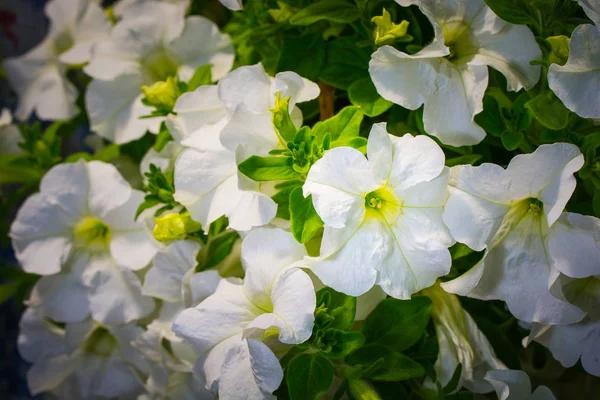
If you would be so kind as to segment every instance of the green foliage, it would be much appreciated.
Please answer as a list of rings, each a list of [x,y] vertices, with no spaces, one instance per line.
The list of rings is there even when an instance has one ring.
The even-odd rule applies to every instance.
[[[570,111],[566,109],[562,103],[550,90],[549,92],[541,94],[532,99],[525,104],[525,106],[540,123],[547,128],[553,130],[560,130],[566,128],[569,121]]]
[[[364,78],[353,83],[348,89],[348,93],[349,99],[352,104],[361,108],[365,115],[372,117],[380,115],[392,107],[393,103],[384,99],[378,94],[374,85],[370,79]]]
[[[161,205],[155,212],[153,216],[159,216],[165,211],[173,209],[175,207],[179,206],[179,203],[174,200],[173,195],[175,191],[173,181],[173,171],[164,172],[158,167],[153,164],[150,165],[150,170],[144,174],[147,180],[147,181],[143,188],[146,193],[144,200],[137,209],[135,216],[136,220],[143,211],[156,206]]]
[[[187,81],[186,91],[192,92],[201,86],[208,85],[212,83],[212,64],[205,64],[207,65],[202,65],[197,68],[192,76],[188,82]]]
[[[39,275],[29,274],[17,268],[4,265],[0,266],[0,278],[4,281],[0,285],[0,305],[7,301],[9,299],[15,297],[15,304],[21,304],[24,302],[25,298],[39,279]]]
[[[293,169],[293,160],[291,157],[281,156],[271,156],[265,157],[255,156],[251,156],[239,164],[238,168],[243,174],[256,181],[291,180],[298,178],[301,174]]]
[[[284,43],[277,66],[277,71],[293,71],[306,78],[312,80],[317,80],[326,62],[327,50],[326,44],[321,34],[312,34],[312,35],[294,38],[288,40]]]
[[[300,187],[298,187],[290,193],[289,205],[291,228],[292,233],[297,241],[301,243],[305,243],[309,241],[317,231],[323,226],[323,222],[315,210],[312,201],[312,194],[305,198]]]
[[[312,400],[317,399],[327,392],[333,380],[334,374],[333,366],[330,361],[320,355],[313,353],[311,354],[303,353],[292,359],[288,367],[286,378],[290,399],[295,400]]]
[[[360,19],[360,16],[358,8],[350,2],[343,0],[322,0],[301,10],[293,15],[289,21],[292,25],[310,25],[322,20],[338,23],[350,23]]]
[[[346,357],[346,361],[348,365],[361,367],[361,377],[373,381],[400,381],[412,378],[423,376],[425,372],[422,366],[408,357],[397,352],[392,351],[387,347],[376,344],[370,344],[357,349]]]

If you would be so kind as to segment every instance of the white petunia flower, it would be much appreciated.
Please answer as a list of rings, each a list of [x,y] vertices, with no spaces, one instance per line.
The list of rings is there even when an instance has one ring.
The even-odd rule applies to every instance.
[[[154,242],[143,222],[134,221],[135,212],[143,198],[143,193],[132,189],[112,165],[96,161],[86,163],[81,161],[77,163],[56,165],[42,179],[39,192],[29,197],[18,212],[10,233],[15,254],[25,271],[43,275],[34,288],[30,302],[58,321],[65,322],[81,321],[91,312],[95,319],[107,324],[119,324],[143,317],[152,311],[154,306],[152,300],[141,295],[141,283],[132,270],[139,270],[148,264],[156,252]]]
[[[327,285],[338,291],[354,296],[363,294],[376,284],[393,297],[407,299],[414,293],[435,283],[437,278],[450,272],[451,258],[448,249],[454,242],[442,221],[442,212],[448,193],[449,170],[444,167],[444,154],[438,145],[428,137],[406,135],[400,138],[389,135],[383,123],[373,125],[367,144],[367,159],[356,149],[341,146],[328,151],[310,169],[303,190],[305,196],[312,195],[314,207],[325,224],[319,259],[314,259],[310,269]]]
[[[101,136],[116,143],[124,143],[141,137],[146,131],[157,132],[163,117],[139,119],[153,110],[142,103],[141,86],[164,80],[173,75],[184,81],[189,80],[198,66],[212,63],[212,76],[215,81],[226,74],[233,64],[234,54],[229,36],[220,33],[217,26],[208,19],[198,16],[184,17],[184,8],[165,2],[142,2],[126,8],[123,19],[113,28],[110,38],[99,43],[95,48],[90,62],[84,69],[93,79],[86,92],[86,105],[93,130]]]
[[[551,64],[548,73],[548,82],[551,89],[570,111],[571,110],[583,118],[600,118],[600,99],[598,95],[600,88],[600,26],[586,25],[580,25],[573,31],[569,45],[569,57],[566,65]],[[600,12],[600,6],[598,6],[596,13]]]
[[[485,378],[494,388],[498,396],[499,400],[556,400],[551,390],[544,386],[538,386],[532,394],[531,384],[528,376],[526,372],[519,370],[497,370],[490,371],[486,374]]]
[[[277,358],[263,340],[276,335],[281,343],[294,344],[305,342],[312,333],[316,297],[310,277],[303,271],[295,267],[307,254],[303,246],[295,241],[290,233],[277,229],[261,229],[253,230],[244,240],[242,246],[242,260],[246,273],[244,281],[233,279],[222,280],[215,293],[195,307],[185,310],[175,319],[173,330],[195,348],[201,357],[195,366],[196,373],[205,375],[208,389],[220,398],[233,399],[258,399],[271,398],[274,390],[278,388],[283,377],[283,372]]]
[[[450,183],[450,195],[443,214],[444,221],[455,239],[478,251],[487,250],[482,260],[461,277],[441,285],[449,292],[485,300],[496,299],[506,301],[511,313],[521,320],[549,324],[565,324],[580,321],[584,313],[575,306],[554,296],[550,289],[560,272],[574,278],[584,278],[594,274],[598,251],[593,225],[586,217],[575,214],[561,214],[577,183],[573,174],[582,167],[584,160],[578,148],[572,144],[557,143],[552,145],[542,145],[534,153],[515,156],[506,169],[493,164],[484,164],[478,167],[460,166],[452,168]]]
[[[435,35],[434,41],[417,53],[412,55],[401,52],[390,46],[382,46],[373,55],[368,69],[379,94],[383,97],[406,108],[414,110],[424,105],[423,121],[425,130],[438,138],[444,143],[456,146],[471,145],[481,142],[485,136],[485,131],[474,122],[474,116],[483,110],[483,98],[488,82],[488,66],[495,68],[507,78],[508,90],[517,91],[523,88],[529,89],[538,82],[541,67],[528,65],[530,61],[541,58],[541,52],[530,29],[523,25],[515,25],[505,22],[493,13],[483,0],[473,0],[457,2],[449,2],[433,0],[395,0],[402,6],[417,5],[432,23]]]
[[[120,17],[124,15],[128,7],[134,7],[140,3],[149,2],[161,2],[170,3],[181,7],[184,12],[189,9],[190,3],[191,5],[191,0],[118,0],[112,7],[113,12],[116,16]],[[95,0],[100,1],[102,0]]]
[[[23,138],[18,127],[12,123],[12,116],[9,110],[3,107],[0,114],[0,156],[22,154],[23,150],[18,146],[23,140]]]
[[[235,11],[243,10],[242,9],[243,7],[242,0],[219,0],[219,2],[229,9]]]
[[[121,397],[134,395],[142,390],[138,379],[138,375],[147,373],[148,365],[141,355],[129,344],[144,331],[140,328],[132,325],[124,325],[116,327],[106,327],[90,320],[73,324],[68,324],[63,328],[53,323],[33,308],[29,308],[23,315],[20,325],[20,332],[18,340],[19,351],[22,357],[33,364],[26,375],[31,394],[60,390],[60,386],[67,385],[70,389],[69,398]]]
[[[460,363],[462,367],[461,375],[455,390],[459,390],[463,386],[475,393],[485,393],[493,390],[492,386],[484,379],[484,375],[490,370],[499,369],[506,369],[505,365],[497,358],[491,345],[485,336],[478,328],[474,320],[462,307],[457,296],[446,292],[437,284],[421,292],[431,299],[433,304],[432,317],[439,345],[438,359],[435,364],[436,376],[442,387],[447,386]]]
[[[27,120],[34,110],[38,117],[45,120],[71,119],[79,112],[75,103],[77,96],[77,90],[66,77],[66,70],[71,66],[78,66],[89,61],[91,50],[96,42],[109,36],[110,23],[100,6],[87,0],[54,0],[46,3],[45,12],[50,20],[49,32],[44,40],[32,50],[19,57],[7,59],[3,64],[10,84],[18,94],[19,102],[15,115],[20,120]]]
[[[272,110],[276,105],[276,96],[278,92],[281,99],[290,97],[289,106],[289,113],[296,127],[300,127],[302,123],[302,112],[295,104],[308,101],[318,97],[320,91],[317,85],[293,72],[281,72],[272,77],[266,74],[262,64],[238,68],[221,79],[218,86],[218,95],[225,108],[229,118],[223,129],[220,140],[224,147],[235,153],[238,145],[243,145],[250,155],[266,156],[273,149],[288,149],[276,131],[272,121]]]
[[[204,86],[191,93],[184,94],[178,99],[174,108],[185,138],[180,143],[187,148],[180,153],[175,164],[174,184],[175,188],[174,198],[188,209],[192,217],[206,227],[223,215],[228,217],[230,227],[237,230],[246,231],[254,227],[267,224],[275,217],[277,205],[270,197],[260,192],[259,184],[250,180],[238,171],[237,164],[248,156],[243,147],[239,146],[236,152],[225,148],[220,141],[222,129],[228,122],[227,111],[219,98],[217,86]],[[249,67],[241,67],[237,71]]]

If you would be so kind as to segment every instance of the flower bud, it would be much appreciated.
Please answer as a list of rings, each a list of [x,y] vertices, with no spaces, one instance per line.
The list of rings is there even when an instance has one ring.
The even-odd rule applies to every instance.
[[[383,8],[383,14],[372,18],[372,22],[376,25],[375,36],[375,45],[380,46],[387,45],[393,43],[396,39],[406,35],[409,23],[408,21],[403,21],[399,24],[396,24],[391,21],[391,16],[387,10]]]
[[[167,242],[175,240],[181,240],[185,238],[187,234],[195,232],[201,229],[201,224],[191,219],[190,214],[186,212],[181,214],[176,213],[163,216],[155,219],[156,224],[152,233],[155,239],[161,242]]]

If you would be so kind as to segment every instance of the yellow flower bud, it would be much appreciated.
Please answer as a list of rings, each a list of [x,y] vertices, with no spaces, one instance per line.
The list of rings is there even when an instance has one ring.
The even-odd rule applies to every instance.
[[[172,110],[178,97],[181,95],[176,77],[169,77],[164,81],[159,81],[150,86],[142,86],[141,90],[145,96],[145,99],[152,105],[160,109]]]
[[[570,38],[561,34],[560,36],[554,36],[546,38],[546,40],[550,46],[552,51],[549,56],[549,61],[556,64],[560,65],[564,65],[567,61],[569,56],[569,48]]]
[[[375,36],[375,45],[381,46],[393,43],[396,39],[406,35],[409,24],[409,21],[403,21],[399,24],[392,23],[390,13],[385,9],[383,9],[383,14],[372,18],[372,22],[376,25]]]
[[[162,217],[155,218],[155,226],[152,233],[155,239],[161,242],[166,242],[184,239],[188,233],[192,233],[201,229],[201,224],[195,221],[190,217],[189,213],[186,212],[181,214],[175,213],[166,215]]]

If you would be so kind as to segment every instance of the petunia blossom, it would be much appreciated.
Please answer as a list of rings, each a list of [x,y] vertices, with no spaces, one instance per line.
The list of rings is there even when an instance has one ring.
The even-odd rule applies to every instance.
[[[532,393],[531,382],[526,372],[519,370],[496,370],[490,371],[486,374],[485,378],[494,388],[497,394],[499,400],[556,400],[551,390],[544,386],[538,386]]]
[[[122,20],[112,29],[110,38],[99,42],[95,48],[90,62],[84,69],[93,79],[86,92],[86,106],[90,119],[92,130],[101,136],[116,143],[124,143],[139,138],[148,130],[157,133],[163,117],[139,118],[149,114],[153,110],[140,102],[143,97],[141,87],[176,76],[185,82],[191,78],[198,66],[212,64],[212,78],[216,80],[225,75],[232,65],[234,56],[230,38],[220,32],[214,23],[201,16],[184,17],[184,8],[165,2],[140,2],[126,8]]]
[[[311,269],[323,283],[343,293],[358,297],[377,284],[388,294],[397,298],[408,299],[414,293],[435,283],[437,278],[450,272],[451,258],[448,249],[454,242],[442,220],[442,212],[448,193],[447,187],[449,171],[444,165],[444,154],[438,145],[428,137],[407,135],[396,137],[387,134],[384,123],[374,124],[369,136],[366,159],[357,149],[340,147],[329,150],[310,169],[303,190],[305,196],[311,195],[315,209],[325,224],[319,257],[311,260]]]
[[[109,36],[110,22],[100,6],[87,0],[52,0],[45,5],[45,12],[50,21],[49,32],[43,41],[27,53],[18,57],[6,59],[3,65],[10,84],[17,94],[19,101],[15,115],[19,120],[26,121],[34,111],[40,119],[47,120],[69,119],[75,116],[79,111],[75,103],[77,98],[77,89],[66,77],[67,68],[76,67],[89,61],[92,47],[99,41]]]
[[[498,299],[506,302],[511,313],[521,320],[546,324],[565,324],[580,321],[585,315],[579,308],[552,294],[551,288],[560,272],[574,278],[584,278],[594,274],[593,260],[598,254],[593,231],[585,217],[575,214],[561,214],[577,185],[573,174],[583,166],[583,156],[575,145],[562,143],[542,145],[534,153],[515,156],[506,169],[488,163],[477,167],[463,165],[452,168],[450,183],[450,196],[445,207],[443,218],[455,239],[477,251],[486,250],[482,260],[465,274],[441,285],[449,292],[485,300]]]
[[[19,143],[23,142],[23,138],[18,127],[13,124],[12,113],[7,109],[5,108],[0,111],[0,156],[9,155],[18,155],[23,153],[23,150],[19,147]]]
[[[435,36],[434,41],[415,54],[404,53],[391,46],[383,46],[374,53],[370,62],[369,72],[379,94],[386,99],[413,111],[424,105],[423,120],[425,131],[439,138],[441,142],[455,146],[473,145],[482,141],[486,132],[474,122],[474,116],[483,110],[483,96],[488,84],[488,65],[500,72],[507,78],[508,90],[517,91],[523,88],[530,89],[538,82],[541,67],[529,65],[531,61],[540,59],[542,54],[529,28],[524,25],[514,25],[504,21],[494,14],[483,0],[452,2],[432,0],[395,0],[403,6],[417,5],[428,18],[433,26]]]
[[[296,268],[307,254],[304,246],[296,242],[290,233],[277,229],[260,228],[249,233],[243,241],[241,255],[246,274],[244,280],[226,279],[221,281],[215,293],[194,308],[186,309],[176,317],[172,330],[194,347],[200,356],[195,366],[196,373],[206,376],[207,388],[220,398],[234,399],[263,399],[272,397],[272,392],[279,387],[283,376],[283,371],[274,353],[262,340],[276,336],[281,343],[296,344],[306,341],[312,333],[316,296],[310,277],[300,269]]]
[[[147,373],[148,365],[141,355],[129,344],[143,332],[142,328],[132,325],[124,325],[116,327],[106,327],[89,320],[60,327],[33,308],[29,308],[22,316],[18,341],[19,352],[24,359],[33,364],[27,373],[27,383],[33,395],[45,392],[67,393],[69,398],[123,397],[139,394],[142,390],[138,376]]]

